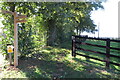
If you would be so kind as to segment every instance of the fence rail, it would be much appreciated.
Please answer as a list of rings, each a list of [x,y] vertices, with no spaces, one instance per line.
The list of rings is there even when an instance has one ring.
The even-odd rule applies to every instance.
[[[111,56],[112,57],[119,58],[120,60],[120,56],[115,55],[111,54],[110,53],[111,48],[112,50],[116,50],[120,51],[120,48],[112,47],[110,47],[110,43],[113,42],[115,42],[120,43],[120,40],[113,40],[109,38],[96,38],[84,36],[72,36],[72,56],[76,57],[76,55],[84,56],[84,57],[93,59],[98,60],[104,62],[106,62],[106,67],[109,68],[110,64],[114,64],[115,65],[120,66],[120,64],[118,63],[117,63],[110,61]],[[77,53],[76,51],[78,50],[85,51],[99,54],[104,55],[105,55],[106,59],[103,60],[98,58],[93,57],[83,54]],[[85,45],[97,47],[104,48],[107,50],[103,53],[104,52],[101,52],[92,50],[86,49],[79,47],[75,46],[77,45]],[[87,43],[83,42],[87,39],[92,40],[99,40],[97,41],[101,40],[106,42],[106,45],[105,46],[98,44]]]

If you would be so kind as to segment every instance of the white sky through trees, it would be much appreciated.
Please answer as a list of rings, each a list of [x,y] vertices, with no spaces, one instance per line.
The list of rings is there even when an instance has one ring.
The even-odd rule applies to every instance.
[[[94,21],[97,26],[100,25],[99,26],[99,37],[118,37],[118,3],[120,0],[107,0],[104,4],[103,2],[104,9],[102,10],[100,9],[96,11],[93,11],[91,17]],[[83,35],[88,35],[94,37],[98,37],[98,32],[97,32],[94,34],[84,32]],[[1,23],[0,25],[2,26]],[[97,29],[98,27],[95,28]]]
[[[104,9],[102,10],[100,9],[96,11],[93,11],[91,16],[93,16],[91,18],[93,19],[96,25],[99,26],[99,37],[114,37],[114,38],[118,37],[118,3],[120,0],[108,0],[104,3],[102,3],[104,7]],[[98,32],[94,33],[96,34],[90,34],[89,32],[89,34],[85,32],[82,34],[87,35],[94,37],[98,37]],[[95,28],[97,29],[98,27]]]

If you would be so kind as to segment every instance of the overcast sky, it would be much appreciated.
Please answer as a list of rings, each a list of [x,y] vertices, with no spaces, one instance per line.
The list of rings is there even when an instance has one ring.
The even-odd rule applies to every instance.
[[[98,9],[100,10],[95,11],[92,13],[92,17],[91,17],[94,21],[97,26],[99,23],[99,36],[102,37],[118,37],[118,3],[120,0],[108,0],[106,1],[108,2],[104,3],[103,2],[104,10]],[[93,36],[97,37],[98,35],[97,31],[96,34],[92,35],[90,34],[88,35]],[[85,32],[84,34],[86,34]]]
[[[99,36],[102,37],[118,37],[118,3],[120,0],[107,0],[107,2],[103,3],[104,9],[105,10],[98,9],[100,10],[94,11],[93,10],[91,17],[92,15],[91,19],[92,18],[97,26],[99,23]],[[98,32],[95,33],[97,34],[90,34],[88,35],[95,37],[93,36],[98,37]],[[87,33],[82,33],[85,34]]]

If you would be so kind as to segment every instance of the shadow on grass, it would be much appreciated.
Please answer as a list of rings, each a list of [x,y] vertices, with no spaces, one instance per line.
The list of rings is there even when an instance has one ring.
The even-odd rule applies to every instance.
[[[79,58],[75,58],[76,61],[81,62],[87,63],[92,65],[95,66],[100,66],[101,68],[101,65],[104,69],[106,65],[106,62],[99,61],[94,59],[91,60],[91,58],[84,57],[87,59],[85,60],[80,60]],[[106,56],[101,55],[97,55],[91,54],[88,52],[83,51],[79,51],[80,55],[82,53],[83,54],[84,52],[84,56],[85,55],[96,58],[103,60],[107,59],[106,58]],[[120,71],[120,66],[115,66],[117,65],[110,64],[110,69],[111,69],[115,70]],[[115,63],[119,63],[119,60],[116,58],[112,57],[111,56],[110,61]],[[79,55],[78,54],[78,56],[79,56]]]
[[[73,60],[77,61],[79,63],[85,63],[96,67],[100,66],[104,66],[106,64],[99,64],[101,63],[91,61],[90,58],[87,58],[87,60],[82,60],[78,58],[73,58]]]
[[[81,53],[88,56],[94,57],[99,59],[104,60],[106,59],[106,55],[97,54],[92,52],[87,51],[77,50],[77,53]],[[79,45],[78,47],[85,49],[88,49],[89,50],[102,52],[106,54],[106,48],[95,47],[87,45]],[[94,44],[106,46],[105,42],[106,43],[105,41],[99,41],[95,40],[97,41],[91,40],[87,40],[86,43]],[[103,64],[100,64],[101,62],[100,63],[92,61],[89,60],[89,58],[85,58],[88,60],[86,62],[91,64],[95,66],[97,65],[101,66],[105,65],[104,66],[106,65],[104,61]],[[120,61],[120,59],[119,58],[111,57],[110,56],[110,61],[115,63],[119,63]],[[116,66],[112,64],[110,64],[110,69],[111,69],[115,70],[120,71],[120,66]],[[110,54],[111,54],[115,55],[120,56],[118,53],[118,50],[110,49]],[[117,48],[120,44],[116,43],[112,43],[112,41],[110,46],[113,47],[114,45],[114,49],[116,47]]]
[[[73,60],[77,61],[77,62],[82,64],[86,64],[85,68],[90,69],[88,70],[93,69],[97,69],[98,72],[103,73],[100,71],[104,71],[102,72],[107,71],[108,74],[110,75],[105,75],[110,77],[108,78],[113,78],[110,76],[113,76],[113,74],[115,78],[115,74],[116,75],[120,76],[117,74],[120,74],[120,70],[117,69],[113,66],[115,65],[110,65],[110,68],[106,68],[105,65],[105,63],[101,64],[97,62],[94,62],[87,59],[88,60],[82,60],[79,58],[80,59],[76,58],[73,58]]]
[[[58,54],[60,55],[51,53],[50,54],[40,53],[38,54],[34,54],[34,57],[32,54],[32,57],[29,57],[19,60],[19,66],[18,68],[27,75],[26,76],[26,77],[31,78],[53,78],[51,79],[56,78],[111,78],[111,75],[103,74],[101,73],[103,72],[99,71],[101,70],[94,67],[87,64],[87,63],[76,58],[74,58],[72,59],[76,62],[74,63],[73,63],[67,60],[64,60],[64,58],[67,56],[64,54]],[[63,59],[63,60],[62,62],[61,59]],[[57,57],[55,56],[58,55]]]
[[[30,60],[25,61],[24,64],[25,65],[19,66],[19,70],[20,69],[24,72],[25,72],[27,77],[32,78],[62,78],[67,77],[68,73],[70,75],[71,71],[73,74],[73,72],[78,74],[80,72],[76,71],[75,71],[71,68],[67,66],[63,63],[61,63],[57,61],[52,61],[38,60],[33,59],[35,60],[31,59],[33,60],[28,59]],[[21,61],[20,61],[20,62],[24,63]],[[72,76],[75,77],[77,76]],[[70,72],[68,72],[69,70]]]
[[[88,78],[88,75],[85,74],[88,72],[82,71],[77,71],[61,62],[55,61],[49,61],[41,60],[33,59],[35,60],[31,59],[27,59],[29,60],[21,61],[20,62],[21,67],[20,65],[19,68],[19,69],[23,71],[26,75],[27,77],[32,78]],[[90,77],[99,77],[97,74],[93,76]]]

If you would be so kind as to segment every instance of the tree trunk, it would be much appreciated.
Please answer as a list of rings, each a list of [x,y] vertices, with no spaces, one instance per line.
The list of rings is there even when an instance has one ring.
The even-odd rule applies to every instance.
[[[55,25],[55,20],[51,19],[52,20],[48,20],[48,34],[47,45],[50,46],[54,46],[55,44],[56,37],[57,31],[56,32],[57,29]]]

